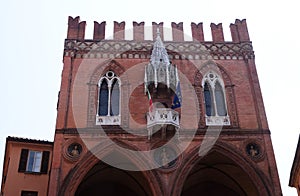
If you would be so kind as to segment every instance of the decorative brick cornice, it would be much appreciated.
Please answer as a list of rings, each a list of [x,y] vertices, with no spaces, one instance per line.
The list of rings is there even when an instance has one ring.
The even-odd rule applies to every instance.
[[[138,42],[131,40],[101,40],[103,41],[86,40],[82,41],[66,39],[64,49],[64,56],[74,56],[78,58],[133,58],[150,59],[151,52],[153,45],[153,41],[149,40],[149,41]],[[183,42],[165,41],[164,44],[169,55],[170,60],[175,59],[202,60],[233,60],[254,59],[254,53],[251,42],[240,42],[242,43],[226,42],[222,43],[206,42],[198,43],[200,42],[187,41]]]
[[[132,134],[123,129],[119,126],[118,125],[114,125],[110,126],[111,125],[105,125],[107,126],[85,128],[75,129],[77,128],[61,129],[56,129],[56,133],[59,134],[80,134],[78,133],[85,134],[91,134],[100,133],[100,129],[105,131],[107,135],[108,134],[115,134],[128,135],[132,135]],[[242,136],[245,135],[270,134],[270,130],[261,130],[257,129],[253,130],[247,129],[231,128],[227,127],[223,127],[221,133],[221,135],[238,135]],[[196,133],[196,135],[205,135],[207,130],[207,127],[203,128],[199,128]],[[194,130],[180,129],[179,131],[184,135],[183,133],[190,134],[190,133],[194,134]],[[137,134],[143,134],[147,133],[147,129],[138,129],[134,131]]]

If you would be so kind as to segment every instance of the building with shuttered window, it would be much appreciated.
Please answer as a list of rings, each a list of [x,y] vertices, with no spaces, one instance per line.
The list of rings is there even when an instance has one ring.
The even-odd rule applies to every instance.
[[[298,195],[300,195],[300,137],[299,135],[298,143],[296,149],[296,150],[292,167],[290,173],[289,185],[290,187],[294,187],[297,191]]]
[[[53,146],[53,142],[30,139],[13,137],[7,137],[6,142],[2,181],[1,190],[2,195],[15,195],[28,196],[47,195],[48,189],[49,176],[52,154]]]

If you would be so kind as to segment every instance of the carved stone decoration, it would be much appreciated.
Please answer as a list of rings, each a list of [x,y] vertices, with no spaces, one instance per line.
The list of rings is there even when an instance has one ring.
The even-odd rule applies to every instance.
[[[74,56],[77,58],[96,58],[94,57],[103,58],[130,58],[130,55],[134,54],[141,58],[146,59],[150,58],[150,53],[152,46],[152,41],[144,41],[145,44],[129,40],[100,40],[102,41],[88,40],[83,41],[75,40],[66,40],[64,48],[64,56]],[[254,55],[252,44],[248,42],[239,43],[227,42],[229,43],[196,42],[192,42],[185,44],[178,42],[168,41],[164,41],[165,47],[168,51],[170,59],[179,59],[179,54],[188,58],[189,59],[195,59],[208,60],[214,57],[215,60],[221,59],[222,60],[232,60],[240,59],[240,60],[248,58],[253,59]]]
[[[152,114],[148,113],[147,114],[147,128],[150,128],[154,126],[155,125],[165,125],[169,124],[173,125],[178,128],[179,128],[179,114],[177,111],[167,108],[156,108],[154,112]]]
[[[110,71],[114,72],[116,75],[120,76],[121,82],[121,94],[122,100],[120,100],[126,103],[128,95],[128,87],[129,89],[127,76],[128,75],[124,74],[125,70],[123,66],[113,59],[114,60],[109,60],[102,63],[97,66],[92,75],[90,78],[90,80],[87,85],[89,86],[88,99],[88,106],[89,108],[87,118],[87,126],[89,127],[93,127],[101,125],[104,123],[108,124],[108,123],[117,125],[122,124],[123,128],[128,126],[128,116],[126,115],[121,116],[103,117],[97,117],[98,98],[99,94],[98,90],[98,83],[102,75],[107,72]],[[128,109],[126,106],[124,109],[123,107],[121,112],[128,113]]]
[[[248,141],[245,146],[245,149],[246,153],[252,160],[257,161],[261,161],[263,158],[264,153],[263,149],[259,143],[260,142],[254,141]]]
[[[68,139],[64,145],[63,150],[63,157],[72,162],[76,162],[80,158],[83,151],[83,149],[82,145],[78,142],[72,139]]]
[[[234,92],[234,84],[232,83],[230,78],[227,72],[223,69],[222,65],[215,64],[213,61],[208,61],[204,63],[201,67],[202,67],[195,75],[194,80],[194,84],[198,99],[199,99],[199,107],[202,112],[203,115],[200,116],[199,127],[201,128],[205,128],[205,123],[210,119],[205,118],[204,111],[205,113],[205,106],[203,103],[204,97],[202,83],[205,73],[209,72],[209,70],[212,70],[219,74],[219,76],[223,78],[222,79],[224,83],[225,91],[227,106],[227,110],[229,118],[222,119],[224,121],[224,125],[228,126],[235,127],[235,128],[239,126],[238,122],[236,104]],[[216,120],[220,120],[221,119],[216,119]]]
[[[156,164],[160,166],[161,169],[168,171],[171,169],[176,169],[173,167],[175,167],[178,161],[178,159],[177,155],[176,150],[169,146],[164,147],[158,148],[154,151],[153,156],[154,160]]]
[[[171,64],[169,60],[169,56],[166,49],[163,44],[161,40],[159,30],[157,33],[157,37],[153,47],[150,59],[150,63],[145,67],[145,76],[144,80],[145,84],[145,93],[149,84],[154,83],[155,88],[157,88],[159,82],[160,83],[164,84],[169,88],[176,88],[176,85],[179,80],[178,77],[177,68],[176,66]]]
[[[216,114],[209,115],[205,115],[206,121],[206,125],[209,126],[217,126],[221,125],[222,126],[224,125],[229,126],[230,124],[230,119],[228,113],[227,105],[226,96],[224,96],[225,92],[223,79],[212,69],[209,69],[205,74],[202,80],[202,84],[203,90],[206,83],[207,84],[211,90],[209,90],[211,94],[212,97],[214,97],[212,103],[215,113]],[[218,109],[216,99],[215,90],[218,83],[220,88],[222,92],[222,96],[224,100],[224,107],[223,109],[225,114],[218,115]]]
[[[69,145],[67,150],[69,155],[72,157],[76,157],[80,156],[80,155],[82,151],[82,146],[80,144],[76,143],[71,143],[73,144]]]
[[[172,89],[176,89],[176,85],[178,80],[177,71],[177,67],[176,67],[172,65],[171,64],[169,73],[170,75],[169,74],[170,88]]]

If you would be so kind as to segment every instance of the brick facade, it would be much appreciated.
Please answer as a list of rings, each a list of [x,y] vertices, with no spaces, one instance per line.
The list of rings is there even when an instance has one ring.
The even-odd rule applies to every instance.
[[[202,23],[191,23],[193,41],[184,41],[182,23],[172,23],[173,41],[163,41],[164,45],[173,64],[177,66],[180,80],[183,100],[182,107],[176,110],[180,113],[180,127],[177,141],[184,143],[190,130],[195,130],[195,134],[189,145],[177,160],[173,169],[157,169],[142,171],[138,174],[128,172],[141,182],[139,186],[144,195],[193,195],[198,191],[213,193],[208,187],[216,185],[205,181],[204,177],[197,173],[195,180],[190,173],[202,168],[208,179],[212,181],[211,174],[220,177],[218,183],[224,183],[216,190],[231,192],[227,187],[233,190],[235,194],[254,195],[281,195],[281,191],[275,159],[255,64],[255,58],[245,20],[237,20],[230,26],[232,37],[232,42],[224,42],[222,24],[211,24],[213,42],[204,40]],[[144,75],[145,67],[149,62],[153,44],[153,40],[144,40],[144,23],[133,22],[134,40],[124,40],[125,22],[120,23],[114,22],[114,40],[105,40],[105,22],[99,23],[95,21],[94,40],[84,40],[85,22],[79,22],[79,17],[74,18],[70,17],[63,59],[64,64],[60,91],[52,165],[49,188],[49,195],[73,195],[85,190],[85,181],[95,166],[101,168],[101,159],[114,152],[114,144],[108,143],[98,131],[102,128],[109,138],[117,144],[125,148],[138,150],[147,150],[166,143],[175,130],[167,131],[165,136],[160,131],[150,139],[146,136],[138,136],[133,133],[147,133],[145,116],[148,110],[148,100],[144,90]],[[215,71],[224,81],[226,104],[230,121],[230,125],[223,126],[219,136],[212,147],[203,157],[199,156],[199,149],[207,136],[208,127],[205,123],[205,106],[202,82],[204,75],[210,70]],[[99,89],[98,84],[101,77],[110,70],[119,76],[121,81],[121,121],[120,125],[99,126],[95,124],[96,119]],[[153,102],[164,103],[170,107],[174,92],[165,91],[160,87],[152,93]],[[124,152],[117,152],[139,168],[147,164],[148,157],[131,157]],[[79,144],[82,148],[79,157],[68,156],[68,149],[71,144]],[[202,165],[223,165],[213,171]],[[257,154],[251,156],[249,149],[256,146]],[[228,178],[234,179],[231,184],[221,180]],[[158,28],[157,23],[153,23],[153,33]],[[223,177],[217,170],[227,174]],[[159,28],[163,28],[163,23],[159,23]],[[193,185],[203,188],[196,189]],[[176,150],[176,144],[172,144],[174,148]],[[125,185],[130,187],[134,183]]]

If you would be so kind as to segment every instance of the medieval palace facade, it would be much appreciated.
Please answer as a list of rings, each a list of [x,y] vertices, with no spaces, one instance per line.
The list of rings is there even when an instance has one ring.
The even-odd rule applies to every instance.
[[[133,40],[125,39],[125,22],[114,22],[113,36],[108,40],[105,34],[106,22],[94,22],[93,39],[85,39],[86,22],[76,18],[69,17],[67,35],[64,44],[63,67],[57,112],[57,118],[54,142],[50,142],[10,137],[7,140],[2,185],[2,195],[118,195],[157,196],[230,195],[266,195],[273,196],[282,194],[268,125],[255,64],[255,57],[245,20],[237,20],[229,25],[232,41],[225,41],[222,24],[211,24],[212,41],[204,40],[203,23],[191,23],[192,41],[185,41],[183,23],[171,23],[172,40],[166,38],[166,29],[162,23],[152,23],[151,32],[153,39],[145,40],[146,27],[144,22],[133,22]],[[23,183],[12,186],[16,179],[24,179]]]

